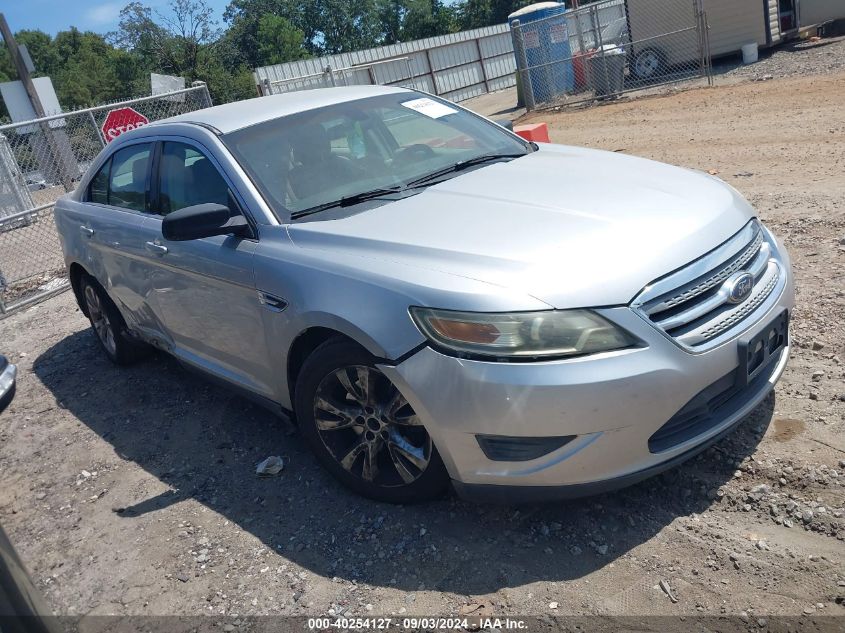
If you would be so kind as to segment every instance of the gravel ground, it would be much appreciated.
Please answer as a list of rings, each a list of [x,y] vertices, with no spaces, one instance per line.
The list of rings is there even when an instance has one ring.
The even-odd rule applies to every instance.
[[[773,48],[760,51],[759,61],[753,64],[742,65],[740,57],[736,56],[715,61],[713,70],[718,81],[757,80],[802,76],[809,74],[830,74],[845,71],[845,36],[812,40],[810,39],[792,42]]]
[[[844,312],[845,304],[845,163],[845,73],[739,84],[576,111],[537,115],[550,123],[553,140],[622,151],[716,172],[744,193],[787,244],[794,259],[798,298],[792,333],[795,350],[777,391],[729,437],[684,466],[624,491],[561,504],[515,508],[480,506],[449,498],[422,506],[396,507],[364,501],[341,489],[321,470],[297,437],[285,436],[282,425],[269,414],[187,372],[163,356],[124,370],[106,362],[69,293],[0,321],[0,342],[21,369],[18,397],[0,423],[0,518],[53,608],[61,614],[224,614],[233,618],[254,614],[432,614],[485,613],[525,615],[736,615],[754,625],[772,615],[792,615],[804,622],[845,615],[845,451]],[[254,465],[269,454],[286,455],[289,465],[277,478],[257,479]]]

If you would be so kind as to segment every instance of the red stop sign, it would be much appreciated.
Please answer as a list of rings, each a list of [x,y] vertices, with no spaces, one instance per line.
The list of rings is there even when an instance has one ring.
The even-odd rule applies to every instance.
[[[150,123],[147,118],[130,107],[125,107],[109,111],[101,129],[107,143],[124,133]]]

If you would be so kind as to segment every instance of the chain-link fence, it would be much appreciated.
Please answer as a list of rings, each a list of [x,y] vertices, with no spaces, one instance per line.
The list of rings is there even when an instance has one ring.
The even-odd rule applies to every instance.
[[[200,84],[187,89],[95,107],[29,121],[0,126],[0,316],[67,289],[68,285],[59,239],[54,225],[53,206],[58,198],[74,189],[92,161],[113,137],[134,126],[211,106],[211,101],[206,85]]]
[[[510,22],[518,70],[518,88],[527,110],[614,97],[622,93],[704,76],[710,78],[710,60],[703,0],[601,0],[578,9],[566,11],[527,13]]]

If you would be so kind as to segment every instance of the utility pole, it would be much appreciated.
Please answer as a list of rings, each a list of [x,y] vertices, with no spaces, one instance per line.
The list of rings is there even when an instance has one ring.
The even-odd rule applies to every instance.
[[[0,31],[8,49],[19,78],[23,84],[29,97],[29,99],[38,118],[47,116],[36,90],[29,71],[25,63],[9,26],[4,15],[0,12]]]
[[[4,15],[0,12],[0,31],[8,49],[20,80],[23,84],[37,118],[42,118],[47,116],[36,89],[29,70],[20,52],[18,45],[6,20]],[[74,187],[72,179],[67,173],[58,144],[48,123],[42,122],[40,126],[41,132],[47,143],[55,165],[66,191],[72,191]]]

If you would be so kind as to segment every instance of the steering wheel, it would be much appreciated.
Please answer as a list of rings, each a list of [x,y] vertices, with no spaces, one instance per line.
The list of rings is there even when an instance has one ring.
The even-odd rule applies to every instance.
[[[435,157],[436,155],[433,149],[429,146],[425,144],[413,144],[402,148],[396,153],[395,158],[401,160],[423,160]]]

